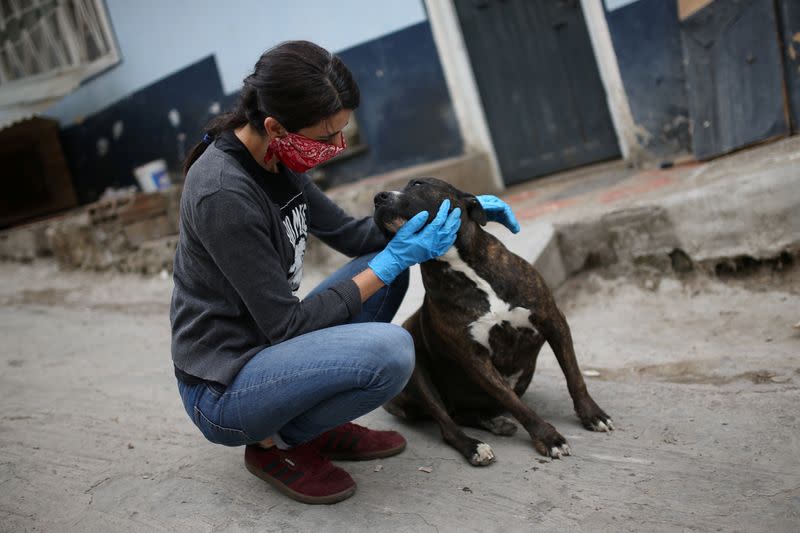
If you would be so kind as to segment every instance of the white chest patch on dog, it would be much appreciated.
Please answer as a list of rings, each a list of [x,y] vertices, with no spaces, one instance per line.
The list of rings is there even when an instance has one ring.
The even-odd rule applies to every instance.
[[[455,247],[451,247],[449,251],[438,259],[447,263],[451,269],[461,272],[476,285],[478,289],[486,294],[490,310],[469,325],[470,334],[473,339],[491,352],[489,341],[489,333],[492,327],[506,322],[515,328],[535,329],[529,321],[530,310],[520,307],[512,307],[498,296],[487,281],[480,277],[477,272],[460,258]]]

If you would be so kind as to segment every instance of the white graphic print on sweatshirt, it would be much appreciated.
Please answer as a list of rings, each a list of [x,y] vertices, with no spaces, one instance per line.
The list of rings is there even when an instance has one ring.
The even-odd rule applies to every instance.
[[[307,234],[307,205],[303,203],[296,204],[291,202],[281,210],[283,217],[282,221],[290,241],[294,250],[294,260],[288,272],[289,282],[292,292],[296,292],[299,288],[303,274],[303,261],[306,248]],[[296,197],[302,199],[301,194]]]

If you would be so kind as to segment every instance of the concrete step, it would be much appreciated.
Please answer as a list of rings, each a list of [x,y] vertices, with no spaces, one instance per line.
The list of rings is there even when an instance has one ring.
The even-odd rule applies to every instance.
[[[642,200],[624,208],[600,213],[577,215],[573,221],[557,224],[556,229],[567,275],[571,275],[588,266],[600,266],[614,264],[645,264],[660,270],[691,268],[692,263],[713,269],[733,258],[750,257],[757,260],[772,259],[784,253],[800,254],[800,190],[796,160],[800,153],[795,153],[764,165],[741,166],[718,176],[719,169],[713,164],[699,169],[693,179],[696,185],[655,198]]]

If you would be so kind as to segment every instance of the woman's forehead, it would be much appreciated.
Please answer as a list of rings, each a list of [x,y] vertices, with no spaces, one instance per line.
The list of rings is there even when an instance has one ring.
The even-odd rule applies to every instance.
[[[352,111],[350,110],[344,109],[314,125],[304,128],[305,131],[314,135],[321,136],[330,136],[342,130],[348,124]]]

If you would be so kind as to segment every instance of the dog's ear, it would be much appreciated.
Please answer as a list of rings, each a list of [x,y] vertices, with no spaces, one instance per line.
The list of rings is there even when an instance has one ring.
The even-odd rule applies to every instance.
[[[479,225],[484,226],[487,224],[487,217],[485,212],[477,197],[471,194],[465,194],[461,197],[465,200],[467,214],[470,219],[478,223]]]

